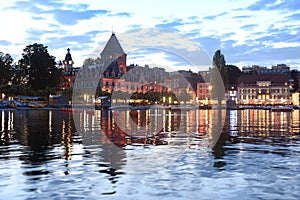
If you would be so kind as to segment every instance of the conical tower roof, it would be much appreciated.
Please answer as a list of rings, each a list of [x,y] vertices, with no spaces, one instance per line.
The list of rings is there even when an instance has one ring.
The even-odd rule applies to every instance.
[[[101,53],[101,57],[103,58],[111,55],[117,55],[115,54],[120,55],[125,54],[125,53],[122,48],[115,34],[113,32],[112,34],[106,45]]]

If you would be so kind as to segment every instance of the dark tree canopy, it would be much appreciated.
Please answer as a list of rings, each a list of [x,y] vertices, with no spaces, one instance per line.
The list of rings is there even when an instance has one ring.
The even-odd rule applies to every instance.
[[[8,54],[3,54],[5,53],[0,52],[0,84],[8,84],[11,80],[11,78],[13,74],[13,70],[12,65],[13,61],[12,57]]]
[[[226,63],[224,55],[221,52],[221,50],[217,50],[214,55],[213,58],[213,66],[216,67],[220,70],[224,67],[225,67]]]
[[[213,67],[217,68],[219,71],[221,75],[224,85],[225,87],[228,83],[228,68],[226,67],[226,63],[224,55],[221,52],[221,50],[217,50],[214,55],[213,60]]]
[[[56,67],[55,57],[48,54],[47,46],[40,44],[34,43],[36,44],[27,45],[23,51],[22,58],[19,62],[20,67],[23,72],[23,83],[28,86],[34,89],[43,89],[49,87],[57,87],[59,83],[61,74],[61,70]]]
[[[229,85],[233,85],[237,84],[238,79],[242,73],[240,69],[237,66],[233,65],[226,65],[227,76],[228,78],[228,83]]]
[[[225,87],[227,84],[228,79],[227,77],[226,64],[224,56],[221,52],[220,50],[217,50],[214,55],[213,58],[211,73],[211,81],[210,79],[211,85],[211,94],[213,99],[218,100],[218,104],[220,105],[222,100],[225,96]]]

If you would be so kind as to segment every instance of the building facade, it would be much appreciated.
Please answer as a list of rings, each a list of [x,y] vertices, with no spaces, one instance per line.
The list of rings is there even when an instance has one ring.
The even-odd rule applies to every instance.
[[[284,105],[291,104],[290,96],[289,77],[282,74],[259,74],[257,75],[250,74],[246,75],[242,75],[238,80],[238,103],[241,105],[245,104],[246,105]]]
[[[210,103],[211,98],[210,89],[210,84],[206,82],[198,82],[197,84],[197,88],[196,92],[199,104],[202,105],[209,105]]]

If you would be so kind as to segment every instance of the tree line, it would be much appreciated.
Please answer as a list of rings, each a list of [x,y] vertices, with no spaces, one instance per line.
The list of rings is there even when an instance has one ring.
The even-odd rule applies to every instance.
[[[14,62],[13,58],[7,53],[0,52],[0,92],[6,94],[7,96],[20,95],[34,95],[47,96],[52,93],[53,94],[58,89],[62,74],[62,70],[63,69],[59,68],[54,56],[50,55],[48,51],[48,47],[41,44],[34,43],[26,46],[23,50],[23,52],[20,60]]]

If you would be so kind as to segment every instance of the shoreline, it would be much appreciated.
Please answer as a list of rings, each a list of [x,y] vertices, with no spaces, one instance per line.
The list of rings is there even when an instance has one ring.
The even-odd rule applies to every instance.
[[[80,110],[120,110],[117,108],[110,109],[108,108],[99,108],[90,106],[86,107],[82,106],[83,107],[72,108],[72,104],[67,106],[55,107],[49,107],[49,106],[37,108],[27,107],[18,107],[14,108],[6,107],[0,107],[0,110],[4,111],[7,110],[56,110],[64,112],[70,112]],[[279,107],[275,106],[271,106],[267,107],[224,107],[224,109],[229,110],[276,110],[277,107],[279,111],[280,110],[284,110],[288,110],[284,108],[291,108],[290,111],[296,110],[300,110],[300,107],[296,106],[283,106]],[[190,108],[191,109],[183,108],[176,108],[169,107],[163,108],[157,107],[159,108],[154,108],[160,110],[160,109],[179,110],[211,110],[215,108],[198,107]],[[147,106],[143,107],[144,106],[138,106],[138,108],[128,109],[129,110],[144,110],[149,109]]]

